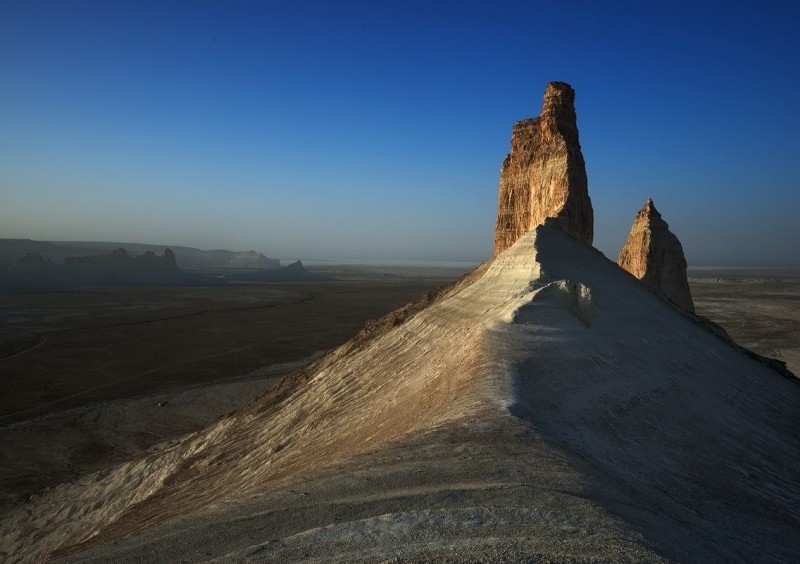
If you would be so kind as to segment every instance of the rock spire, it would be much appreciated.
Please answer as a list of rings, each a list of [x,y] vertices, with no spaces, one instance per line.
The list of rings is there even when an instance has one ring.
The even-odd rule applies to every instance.
[[[593,211],[589,196],[585,164],[580,148],[574,103],[575,92],[567,83],[552,82],[547,85],[540,117],[515,122],[512,130],[511,149],[501,167],[498,210],[494,249],[496,254],[511,246],[520,236],[542,223],[547,217],[555,217],[559,226],[565,231],[579,239],[591,244],[593,236]]]
[[[619,255],[617,264],[685,310],[694,313],[694,307],[687,279],[687,265],[681,244],[678,239],[669,229],[667,224],[656,209],[651,198],[637,214],[626,243]]]

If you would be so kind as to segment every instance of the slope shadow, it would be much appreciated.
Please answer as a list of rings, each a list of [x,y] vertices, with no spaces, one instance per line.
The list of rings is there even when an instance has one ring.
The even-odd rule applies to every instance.
[[[591,290],[593,318],[589,327],[571,312],[565,292],[541,291],[517,311],[505,337],[509,350],[525,350],[525,358],[517,358],[512,369],[513,402],[509,410],[586,470],[588,496],[638,531],[661,555],[680,560],[791,560],[800,550],[796,531],[800,525],[800,485],[795,470],[800,464],[800,387],[727,344],[640,285],[591,247],[551,230],[540,230],[536,248],[544,277],[537,283],[551,289],[548,281],[568,280],[567,288],[580,283]],[[609,482],[616,484],[616,491],[608,491]]]

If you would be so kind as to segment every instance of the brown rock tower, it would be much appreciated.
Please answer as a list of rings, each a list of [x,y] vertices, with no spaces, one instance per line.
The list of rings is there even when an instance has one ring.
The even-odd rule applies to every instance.
[[[574,105],[575,92],[567,83],[551,81],[546,88],[540,116],[515,123],[512,130],[511,149],[501,168],[498,210],[494,250],[496,254],[511,246],[520,236],[543,222],[547,217],[556,217],[563,230],[579,239],[591,244],[593,236],[593,211],[589,196],[585,164],[580,148]]]
[[[619,255],[617,262],[622,268],[629,272],[649,286],[659,291],[677,305],[690,312],[695,313],[687,278],[687,265],[681,244],[676,236],[669,230],[668,226],[654,206],[652,199],[648,199],[644,206],[637,215],[626,243]]]

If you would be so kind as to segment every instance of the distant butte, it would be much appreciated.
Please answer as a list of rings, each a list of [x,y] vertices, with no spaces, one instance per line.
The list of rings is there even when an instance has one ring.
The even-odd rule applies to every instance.
[[[495,256],[509,247],[525,233],[543,223],[546,218],[555,217],[562,230],[591,245],[593,238],[593,210],[589,195],[585,164],[580,147],[574,104],[575,92],[567,83],[552,82],[547,85],[540,117],[515,122],[512,130],[511,149],[501,167],[498,210],[494,247]]]
[[[694,307],[687,278],[687,265],[680,240],[669,230],[668,225],[656,209],[652,199],[648,199],[636,216],[626,243],[619,255],[617,264],[685,310],[694,313]]]

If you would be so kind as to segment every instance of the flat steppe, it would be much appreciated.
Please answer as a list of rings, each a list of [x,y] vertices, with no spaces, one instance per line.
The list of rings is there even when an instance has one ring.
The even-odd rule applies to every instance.
[[[713,269],[689,270],[689,282],[697,313],[721,325],[737,343],[759,354],[786,362],[789,369],[796,375],[800,375],[800,270],[750,269]]]
[[[268,389],[283,374],[352,337],[368,322],[463,274],[465,269],[447,268],[330,266],[316,270],[337,279],[333,282],[187,287],[110,287],[0,291],[0,444],[0,507],[66,480],[70,480],[129,458],[160,443],[180,437],[245,404]]]

